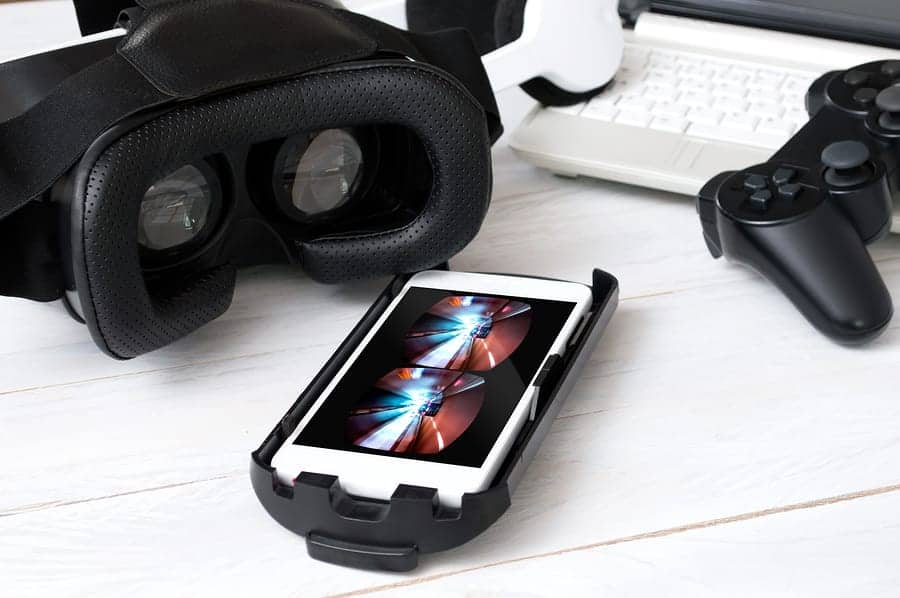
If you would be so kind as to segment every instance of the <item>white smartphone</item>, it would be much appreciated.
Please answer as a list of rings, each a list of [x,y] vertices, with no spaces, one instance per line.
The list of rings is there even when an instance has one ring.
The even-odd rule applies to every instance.
[[[463,494],[487,489],[522,428],[532,414],[538,392],[533,384],[550,355],[563,354],[590,310],[593,295],[590,287],[574,283],[507,276],[435,271],[413,275],[273,457],[272,462],[282,483],[291,484],[301,472],[337,475],[344,490],[356,496],[388,500],[400,483],[437,489],[440,503],[459,508]]]

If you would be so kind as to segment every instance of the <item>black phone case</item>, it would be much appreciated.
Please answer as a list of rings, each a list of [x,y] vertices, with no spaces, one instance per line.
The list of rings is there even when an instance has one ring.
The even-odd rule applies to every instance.
[[[606,272],[595,270],[593,274],[593,303],[584,325],[562,355],[551,355],[542,366],[536,384],[540,389],[536,415],[526,423],[488,489],[463,495],[461,509],[452,509],[439,504],[437,489],[399,485],[389,502],[350,495],[342,489],[339,478],[326,473],[303,472],[296,479],[293,488],[280,482],[271,464],[272,458],[350,355],[409,280],[410,275],[397,277],[384,291],[252,457],[251,480],[256,495],[269,514],[284,527],[306,538],[309,555],[315,559],[351,567],[388,571],[411,571],[418,565],[419,555],[447,550],[461,545],[478,536],[497,520],[510,506],[512,493],[535,454],[612,317],[618,303],[618,281]]]

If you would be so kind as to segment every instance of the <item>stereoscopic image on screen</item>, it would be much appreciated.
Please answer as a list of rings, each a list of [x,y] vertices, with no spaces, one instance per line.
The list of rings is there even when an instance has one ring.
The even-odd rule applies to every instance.
[[[416,365],[458,370],[485,371],[492,369],[507,359],[519,346],[525,338],[531,325],[532,311],[528,304],[503,298],[472,296],[450,296],[437,303],[415,323],[404,339],[405,358]]]
[[[479,376],[455,371],[425,368],[403,368],[394,370],[380,379],[376,384],[351,410],[346,422],[346,438],[355,446],[390,452],[425,455],[439,453],[459,438],[474,421],[484,402],[484,380]]]

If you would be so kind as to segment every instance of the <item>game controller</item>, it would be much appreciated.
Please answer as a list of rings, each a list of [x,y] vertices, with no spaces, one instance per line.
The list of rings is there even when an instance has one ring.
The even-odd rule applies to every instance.
[[[877,337],[888,326],[893,314],[892,298],[865,246],[888,234],[892,217],[892,196],[900,187],[900,61],[880,61],[825,75],[812,85],[807,95],[807,109],[812,118],[768,163],[718,175],[706,184],[698,196],[698,208],[708,249],[716,259],[722,257],[754,268],[780,288],[812,324],[831,339],[844,344],[863,344]]]

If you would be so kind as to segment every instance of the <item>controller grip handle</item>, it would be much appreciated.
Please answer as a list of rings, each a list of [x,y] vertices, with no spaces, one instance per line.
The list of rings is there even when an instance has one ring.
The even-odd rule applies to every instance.
[[[795,220],[773,226],[741,224],[719,212],[719,226],[724,252],[731,260],[754,268],[780,288],[811,323],[825,335],[842,344],[863,344],[878,336],[888,325],[893,315],[893,303],[889,292],[863,242],[851,224],[841,216],[833,202],[825,200],[818,208]]]

